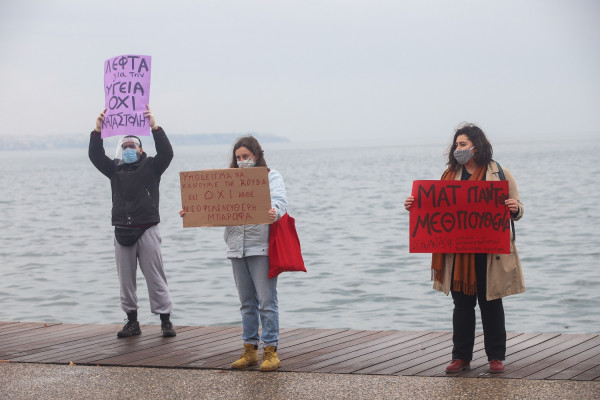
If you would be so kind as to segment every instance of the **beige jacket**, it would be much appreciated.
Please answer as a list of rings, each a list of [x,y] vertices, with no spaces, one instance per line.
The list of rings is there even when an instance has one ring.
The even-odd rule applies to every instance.
[[[525,287],[522,269],[512,231],[511,230],[510,250],[510,254],[487,254],[487,295],[486,297],[488,301],[511,295],[525,292]],[[433,288],[448,295],[450,290],[454,257],[454,253],[447,253],[445,256],[445,263],[443,269],[444,278],[443,283],[434,281]],[[503,167],[502,168],[509,185],[509,198],[515,199],[519,201],[520,208],[517,216],[513,220],[518,220],[523,217],[524,207],[520,200],[516,183],[510,171]],[[488,166],[485,179],[488,181],[497,181],[501,180],[496,162],[492,161]],[[455,173],[455,180],[461,180],[462,168]]]

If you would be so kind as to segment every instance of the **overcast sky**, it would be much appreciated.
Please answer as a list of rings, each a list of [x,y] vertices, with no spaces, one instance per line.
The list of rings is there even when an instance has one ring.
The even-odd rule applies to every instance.
[[[407,143],[426,140],[447,142],[457,124],[464,120],[477,123],[496,141],[524,138],[600,137],[600,0],[454,0],[389,0],[346,0],[134,1],[0,0],[0,135],[88,134],[104,104],[103,64],[106,59],[123,54],[152,55],[152,80],[150,102],[159,123],[169,133],[231,133],[257,132],[284,136],[294,141],[368,139]]]

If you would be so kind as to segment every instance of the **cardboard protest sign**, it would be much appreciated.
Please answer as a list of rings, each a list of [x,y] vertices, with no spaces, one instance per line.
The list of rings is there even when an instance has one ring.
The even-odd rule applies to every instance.
[[[149,118],[145,118],[146,105],[149,104],[151,68],[151,57],[140,55],[122,55],[106,60],[104,64],[104,84],[106,113],[101,128],[101,138],[119,135],[127,135],[146,136],[150,135]]]
[[[271,207],[270,193],[267,167],[255,167],[251,168],[237,168],[196,171],[180,172],[180,177],[182,208],[185,212],[183,219],[183,227],[216,226],[224,226],[258,224],[270,224],[272,221],[268,214]]]
[[[412,193],[415,199],[410,209],[410,253],[485,253],[506,254],[510,253],[510,211],[504,203],[509,194],[507,181],[447,181],[419,180],[413,182]]]

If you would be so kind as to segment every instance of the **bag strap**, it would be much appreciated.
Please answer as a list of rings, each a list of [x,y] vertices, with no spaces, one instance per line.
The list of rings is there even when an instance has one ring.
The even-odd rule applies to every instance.
[[[500,164],[496,161],[495,161],[499,171],[499,176],[502,181],[506,181],[506,177],[502,168]],[[513,238],[516,242],[516,233],[513,219],[511,218],[510,220],[513,233]]]

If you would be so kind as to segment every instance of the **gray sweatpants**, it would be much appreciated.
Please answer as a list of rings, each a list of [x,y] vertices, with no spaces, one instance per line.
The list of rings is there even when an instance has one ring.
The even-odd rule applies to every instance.
[[[122,246],[114,239],[115,251],[115,256],[120,286],[121,308],[125,313],[138,310],[136,288],[136,281],[137,263],[139,259],[140,268],[146,280],[149,296],[151,312],[155,314],[171,314],[173,307],[164,271],[160,247],[162,242],[157,224],[146,230],[133,246]]]

